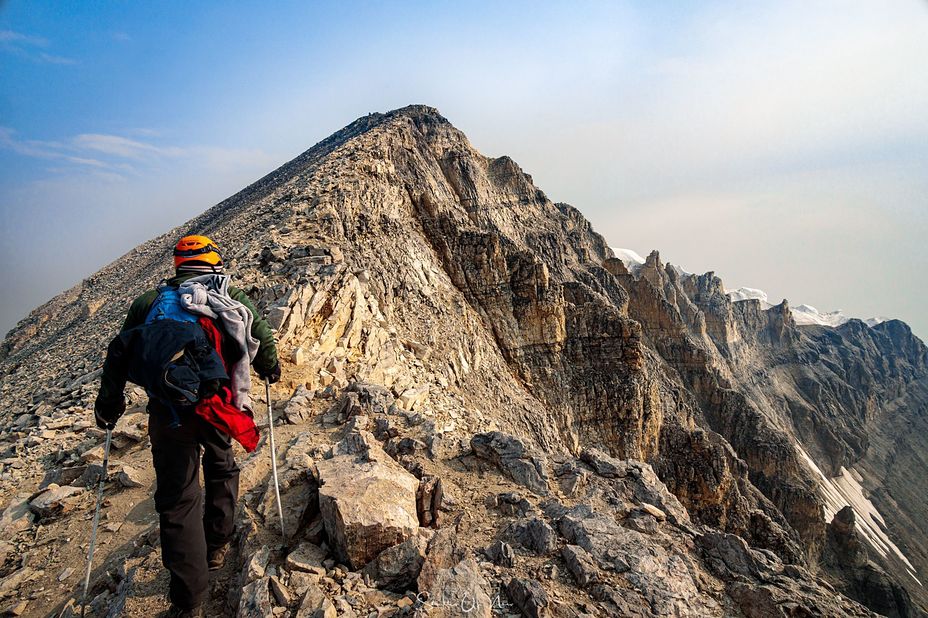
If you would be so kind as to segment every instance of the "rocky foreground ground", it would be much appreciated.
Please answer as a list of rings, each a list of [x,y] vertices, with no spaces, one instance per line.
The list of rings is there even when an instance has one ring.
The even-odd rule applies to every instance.
[[[243,501],[235,549],[227,566],[213,577],[210,615],[269,616],[498,616],[801,615],[872,615],[799,566],[783,564],[773,553],[752,550],[741,538],[697,525],[646,463],[616,459],[592,448],[575,457],[547,457],[511,435],[496,431],[473,434],[469,440],[445,435],[422,405],[381,386],[353,382],[341,389],[331,384],[314,395],[302,389],[279,405],[281,426],[277,432],[285,537],[281,537],[273,489],[268,485],[270,462],[267,441],[253,454],[241,457]],[[63,408],[21,422],[17,430],[34,449],[6,474],[27,490],[3,513],[4,563],[20,565],[0,582],[9,615],[74,615],[101,456],[101,433],[73,409]],[[143,413],[133,410],[118,424],[88,614],[95,616],[143,615],[165,610],[166,575],[161,567]],[[50,456],[60,460],[43,479],[26,471]]]

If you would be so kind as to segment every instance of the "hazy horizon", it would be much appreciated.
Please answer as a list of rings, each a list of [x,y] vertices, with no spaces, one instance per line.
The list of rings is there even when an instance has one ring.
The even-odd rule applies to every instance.
[[[0,254],[4,263],[0,331],[3,335],[30,311],[139,244],[194,217],[364,114],[419,103],[435,106],[487,156],[510,155],[551,199],[576,205],[613,247],[660,252],[663,259],[694,273],[714,271],[729,289],[745,286],[764,289],[770,297],[862,318],[884,316],[907,322],[923,340],[928,336],[928,293],[921,284],[928,261],[922,243],[928,228],[928,82],[919,60],[928,56],[928,10],[923,2],[873,4],[849,2],[783,3],[745,6],[725,2],[657,7],[643,3],[586,6],[480,5],[470,8],[427,4],[310,6],[294,3],[232,12],[172,3],[149,6],[65,6],[41,2],[0,4],[0,56],[5,76],[0,92]]]

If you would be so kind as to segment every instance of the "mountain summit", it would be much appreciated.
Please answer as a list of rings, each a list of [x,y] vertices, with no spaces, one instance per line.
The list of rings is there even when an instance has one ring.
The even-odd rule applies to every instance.
[[[869,327],[854,319],[835,328],[797,325],[786,303],[766,308],[756,298],[734,303],[714,273],[690,276],[652,253],[630,270],[574,206],[551,202],[512,159],[483,157],[435,108],[413,106],[361,118],[201,216],[139,247],[31,313],[5,340],[0,361],[3,460],[4,558],[0,594],[26,599],[25,613],[69,612],[76,583],[68,571],[81,562],[92,499],[87,491],[101,445],[90,411],[104,351],[131,299],[169,274],[171,246],[185,232],[207,234],[222,246],[228,271],[275,326],[285,367],[273,407],[281,413],[282,496],[291,538],[280,540],[268,477],[268,444],[241,460],[243,492],[238,548],[216,580],[210,614],[269,615],[453,616],[466,615],[587,616],[911,616],[928,603],[921,581],[928,565],[925,468],[928,450],[928,350],[903,323],[892,320]],[[118,487],[111,488],[92,611],[116,607],[133,616],[162,607],[144,441],[144,394],[135,389],[117,435]]]

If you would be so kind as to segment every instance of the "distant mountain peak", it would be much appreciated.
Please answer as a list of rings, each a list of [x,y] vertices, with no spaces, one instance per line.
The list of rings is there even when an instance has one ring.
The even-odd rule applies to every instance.
[[[840,326],[852,319],[859,319],[868,326],[872,327],[890,319],[885,317],[873,317],[862,319],[845,315],[841,310],[822,312],[809,304],[801,304],[791,307],[794,320],[799,325],[816,325],[834,327]],[[736,289],[725,291],[733,302],[739,302],[747,300],[758,300],[762,308],[766,310],[774,306],[770,301],[766,292],[757,288],[741,287]],[[623,262],[630,272],[635,273],[646,263],[646,259],[633,250],[613,247],[614,255]],[[686,277],[692,274],[671,263],[672,268],[682,277]]]

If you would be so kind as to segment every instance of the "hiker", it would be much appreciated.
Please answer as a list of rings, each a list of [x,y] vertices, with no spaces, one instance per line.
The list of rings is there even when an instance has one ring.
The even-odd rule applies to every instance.
[[[170,616],[202,616],[208,593],[208,571],[221,569],[232,537],[238,493],[239,471],[232,452],[230,436],[236,438],[249,452],[257,446],[258,435],[248,404],[249,364],[263,380],[273,383],[280,379],[281,371],[272,330],[242,290],[229,286],[219,249],[208,237],[195,235],[182,237],[174,249],[175,276],[134,300],[119,334],[109,345],[95,408],[97,427],[111,429],[125,410],[124,390],[127,379],[143,386],[148,394],[149,430],[157,486],[153,500],[160,519],[162,562],[170,572]],[[199,483],[200,453],[204,471],[205,505]]]

